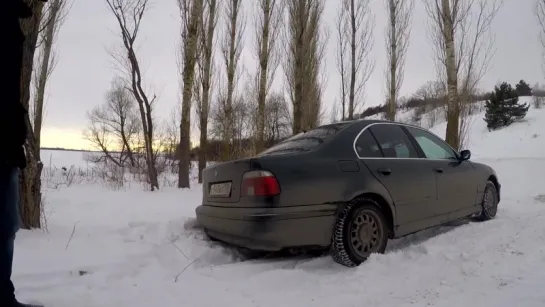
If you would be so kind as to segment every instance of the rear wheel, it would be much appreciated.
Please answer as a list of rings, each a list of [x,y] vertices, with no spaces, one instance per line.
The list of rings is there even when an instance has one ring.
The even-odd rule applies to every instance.
[[[345,266],[352,267],[357,266],[367,259],[373,253],[384,253],[388,239],[388,223],[378,204],[372,200],[368,199],[364,199],[347,205],[338,217],[334,229],[332,241],[331,252],[332,257],[336,262]]]
[[[482,209],[481,213],[477,218],[478,220],[483,221],[491,220],[496,217],[498,206],[498,195],[496,187],[492,181],[487,181],[483,197],[482,204],[481,202]]]

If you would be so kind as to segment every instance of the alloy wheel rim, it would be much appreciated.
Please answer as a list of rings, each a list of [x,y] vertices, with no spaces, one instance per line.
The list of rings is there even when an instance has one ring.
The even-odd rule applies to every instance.
[[[496,195],[492,189],[488,189],[485,193],[484,201],[483,202],[483,206],[486,213],[490,216],[495,216],[497,209]]]
[[[381,241],[382,230],[378,222],[378,217],[374,214],[365,210],[361,210],[354,218],[351,224],[349,235],[349,238],[352,249],[361,257],[368,257],[371,253],[376,252]]]

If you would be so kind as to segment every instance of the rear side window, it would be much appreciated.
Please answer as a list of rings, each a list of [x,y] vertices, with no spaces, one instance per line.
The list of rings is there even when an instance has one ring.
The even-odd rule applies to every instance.
[[[379,146],[369,129],[366,129],[359,137],[355,144],[355,148],[357,153],[360,158],[371,158],[384,157]]]
[[[383,153],[385,158],[419,158],[417,151],[406,134],[399,125],[391,124],[378,124],[369,128],[376,139]]]
[[[306,152],[317,148],[323,143],[338,134],[342,130],[352,123],[348,122],[346,123],[341,123],[333,124],[316,128],[303,133],[298,134],[273,146],[259,154],[258,156],[276,154],[283,154],[297,152]]]

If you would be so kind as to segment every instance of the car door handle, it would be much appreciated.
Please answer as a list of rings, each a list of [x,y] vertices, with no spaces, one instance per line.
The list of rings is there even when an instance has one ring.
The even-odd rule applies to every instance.
[[[380,168],[377,170],[380,174],[385,175],[386,175],[386,176],[391,174],[392,172],[392,170],[388,168]]]
[[[433,170],[437,173],[443,173],[444,170],[441,168],[436,168]]]

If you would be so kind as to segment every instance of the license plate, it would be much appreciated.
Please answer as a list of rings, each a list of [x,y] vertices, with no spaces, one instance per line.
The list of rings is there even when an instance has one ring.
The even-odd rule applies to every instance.
[[[212,184],[210,187],[209,195],[213,197],[228,197],[230,196],[231,188],[231,182],[226,182],[222,183]]]

